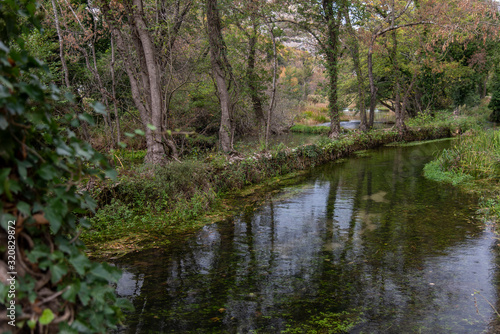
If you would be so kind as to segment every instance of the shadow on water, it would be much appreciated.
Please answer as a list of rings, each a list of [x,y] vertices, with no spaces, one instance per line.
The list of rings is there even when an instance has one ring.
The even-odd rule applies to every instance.
[[[117,289],[118,294],[131,299],[136,309],[120,332],[133,333],[163,332],[168,333],[198,332],[221,333],[278,333],[287,330],[291,333],[309,332],[311,328],[322,329],[324,333],[348,331],[354,333],[481,333],[492,329],[494,313],[488,302],[496,304],[497,256],[492,232],[481,223],[474,220],[475,200],[453,188],[422,178],[422,168],[436,150],[444,148],[450,142],[441,142],[409,147],[385,148],[352,158],[340,163],[332,163],[313,169],[307,181],[295,186],[282,188],[280,193],[257,207],[249,208],[227,221],[205,226],[192,239],[165,250],[153,250],[130,255],[115,264],[125,271]],[[331,321],[340,317],[352,320],[347,327],[332,327]]]

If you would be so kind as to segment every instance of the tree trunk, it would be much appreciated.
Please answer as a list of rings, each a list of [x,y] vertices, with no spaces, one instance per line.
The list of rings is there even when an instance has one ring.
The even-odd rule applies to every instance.
[[[116,92],[115,67],[114,69],[115,61],[115,51],[113,34],[111,34],[111,62],[110,67],[111,71],[112,87],[112,95],[114,110],[117,134],[116,139],[116,141],[117,147],[121,140],[120,125],[118,111],[117,107]]]
[[[68,88],[70,87],[69,77],[69,74],[67,66],[64,55],[64,43],[60,27],[59,21],[59,17],[55,0],[51,0],[52,5],[53,9],[55,25],[57,34],[58,36],[60,53],[61,65],[63,69],[64,79],[64,81],[67,89]]]
[[[219,144],[222,151],[227,153],[232,151],[232,146],[231,105],[231,101],[227,82],[226,81],[227,77],[231,77],[229,64],[225,55],[225,45],[222,34],[217,0],[207,0],[206,4],[207,24],[210,48],[212,69],[216,82],[221,108],[221,121],[219,131]]]
[[[376,99],[377,92],[377,88],[374,82],[373,67],[373,49],[376,38],[375,34],[370,41],[367,58],[368,74],[369,78],[370,90],[370,106],[368,126],[369,129],[373,128],[374,120],[374,115],[377,102],[377,97]]]
[[[270,26],[270,31],[273,44],[273,79],[271,95],[271,100],[267,116],[266,128],[265,139],[265,145],[266,149],[268,148],[271,117],[274,109],[275,103],[277,83],[277,73],[278,69],[277,56],[276,39],[273,31],[274,27]]]
[[[142,0],[133,0],[134,10],[133,17],[135,26],[141,43],[148,76],[150,99],[151,124],[157,129],[151,131],[146,123],[146,133],[150,133],[150,138],[148,138],[148,149],[145,159],[145,163],[160,164],[165,161],[165,151],[162,142],[162,99],[159,72],[157,66],[157,61],[155,55],[155,51],[151,36],[145,23],[142,16],[143,14]]]
[[[403,110],[401,107],[401,77],[400,72],[397,52],[398,48],[397,39],[397,30],[393,30],[392,33],[393,46],[392,51],[392,57],[394,76],[395,74],[394,83],[395,105],[396,127],[400,135],[406,131],[406,127],[404,123],[404,115]],[[394,0],[392,12],[393,17],[392,26],[394,26],[394,17],[395,13],[394,6]]]
[[[249,89],[254,113],[257,123],[259,138],[262,134],[263,126],[265,123],[265,118],[262,104],[262,100],[260,96],[259,87],[259,81],[258,77],[255,72],[256,53],[257,33],[257,28],[255,24],[254,24],[252,33],[249,38],[249,50],[247,61],[247,74],[246,72],[247,85]]]
[[[328,95],[329,99],[329,110],[331,123],[329,137],[334,138],[340,136],[340,121],[338,101],[338,68],[339,46],[340,21],[341,17],[341,10],[338,10],[336,14],[334,13],[332,0],[323,0],[323,8],[325,12],[325,19],[327,22],[327,40],[323,50],[325,53],[327,62],[326,66],[329,79],[329,91]]]
[[[357,76],[358,94],[358,100],[357,104],[359,111],[361,120],[359,129],[362,131],[367,131],[368,127],[366,113],[365,100],[365,96],[364,83],[360,59],[359,46],[358,40],[355,32],[351,24],[349,12],[345,7],[344,14],[344,18],[346,22],[347,27],[352,39],[352,44],[350,48],[354,66],[355,71]]]

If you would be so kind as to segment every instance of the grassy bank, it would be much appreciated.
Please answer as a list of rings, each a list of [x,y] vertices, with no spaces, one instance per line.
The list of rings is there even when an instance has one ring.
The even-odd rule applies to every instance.
[[[330,132],[330,127],[326,126],[314,126],[299,124],[293,125],[290,129],[291,132],[299,133],[314,134],[322,134],[326,135]]]
[[[404,141],[408,142],[449,137],[477,126],[477,119],[469,117],[461,117],[444,122],[412,127],[403,135],[392,129],[376,130],[367,133],[352,131],[335,140],[323,137],[314,144],[290,148],[283,147],[271,152],[257,152],[250,154],[228,157],[218,154],[209,155],[202,159],[173,162],[163,167],[138,166],[131,168],[120,168],[118,182],[94,184],[94,195],[98,202],[99,209],[92,219],[92,229],[84,232],[82,238],[95,255],[122,253],[137,249],[167,244],[180,235],[190,233],[205,224],[221,220],[229,214],[232,207],[228,200],[243,188],[252,185],[270,185],[281,182],[284,175],[301,171],[320,164],[347,156],[354,152],[373,148],[390,143]]]
[[[500,131],[495,129],[483,130],[485,129],[472,129],[459,138],[452,148],[443,151],[439,157],[425,166],[424,170],[426,177],[439,181],[449,183],[462,188],[468,191],[477,193],[480,197],[480,210],[482,215],[488,220],[492,222],[497,222],[500,216]]]

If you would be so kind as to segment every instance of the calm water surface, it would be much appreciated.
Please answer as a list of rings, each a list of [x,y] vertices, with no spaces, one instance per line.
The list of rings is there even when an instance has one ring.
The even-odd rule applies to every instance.
[[[359,155],[339,163],[332,163],[313,169],[304,181],[282,188],[258,206],[248,207],[227,221],[206,226],[190,239],[163,250],[152,250],[127,256],[115,264],[125,271],[117,289],[118,294],[131,299],[136,309],[120,332],[129,333],[281,333],[307,333],[315,329],[335,333],[342,329],[351,333],[495,333],[494,312],[490,305],[497,307],[498,258],[494,236],[489,227],[474,219],[476,200],[453,188],[427,180],[421,176],[423,165],[432,158],[433,153],[447,146],[449,141],[416,146],[385,148]]]

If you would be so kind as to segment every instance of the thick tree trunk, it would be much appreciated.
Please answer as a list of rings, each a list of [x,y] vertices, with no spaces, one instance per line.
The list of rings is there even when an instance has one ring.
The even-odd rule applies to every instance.
[[[232,145],[231,104],[231,100],[226,79],[231,77],[230,72],[230,67],[225,56],[225,44],[223,39],[218,8],[217,0],[207,0],[206,4],[207,24],[213,74],[215,78],[216,83],[221,106],[221,121],[219,131],[219,142],[221,150],[226,153],[232,151]]]
[[[331,121],[329,137],[334,138],[339,136],[341,131],[340,126],[340,120],[337,89],[338,89],[338,69],[336,61],[336,52],[329,57],[327,66],[329,74],[329,90],[328,94],[329,100],[329,105],[330,121]]]
[[[148,138],[148,150],[145,158],[145,162],[155,164],[162,164],[165,160],[165,151],[162,142],[162,138],[161,134],[162,130],[162,99],[159,72],[157,66],[157,61],[155,55],[155,51],[151,36],[145,23],[142,16],[143,14],[142,0],[133,0],[134,10],[133,17],[135,26],[141,43],[148,76],[150,99],[151,124],[157,129],[151,130],[146,126],[149,124],[144,124],[146,127],[146,133],[150,132],[150,138]]]
[[[151,156],[155,156],[155,154],[150,154],[150,152],[158,151],[158,144],[155,139],[151,130],[146,124],[151,124],[151,114],[147,107],[144,103],[142,98],[141,89],[134,72],[134,65],[127,46],[124,41],[120,30],[113,26],[111,26],[111,31],[117,44],[117,47],[123,57],[124,65],[130,83],[132,96],[133,101],[139,112],[140,117],[144,127],[146,140],[147,152]],[[159,162],[162,163],[164,151],[163,146],[161,146],[162,158]],[[145,162],[152,162],[152,161],[145,159]]]
[[[230,108],[230,98],[228,89],[226,84],[225,77],[221,73],[220,69],[214,68],[214,74],[216,81],[218,91],[221,107],[221,118],[219,132],[219,139],[220,147],[222,151],[227,153],[232,151],[232,139],[231,141],[232,133],[231,129]]]

